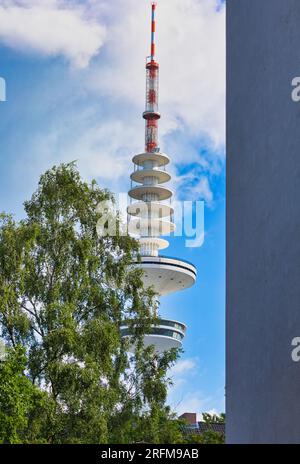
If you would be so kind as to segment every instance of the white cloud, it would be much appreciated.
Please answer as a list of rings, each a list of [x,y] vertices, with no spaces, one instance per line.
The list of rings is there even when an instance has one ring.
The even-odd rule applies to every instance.
[[[79,159],[79,165],[83,174],[88,177],[97,177],[104,181],[112,182],[115,180],[120,180],[120,185],[125,179],[125,192],[128,187],[130,168],[130,154],[132,154],[130,149],[131,141],[135,133],[134,127],[127,127],[125,122],[120,120],[116,120],[100,123],[98,126],[91,128],[82,136],[80,140],[75,142],[72,152],[74,155],[75,159]],[[123,178],[125,172],[127,175]]]
[[[92,57],[96,55],[103,44],[105,35],[105,28],[88,16],[87,12],[83,6],[73,5],[69,2],[57,0],[45,0],[41,1],[33,0],[5,0],[0,7],[0,40],[8,46],[22,51],[38,53],[47,56],[53,56],[60,55],[65,57],[74,65],[81,68],[88,65]]]
[[[186,358],[177,362],[170,371],[169,374],[173,381],[173,385],[169,388],[168,403],[177,414],[180,415],[186,412],[192,412],[197,414],[197,420],[201,420],[203,411],[213,414],[218,414],[224,411],[224,393],[223,389],[219,390],[212,395],[207,395],[202,392],[200,383],[195,385],[195,381],[200,382],[201,377],[200,366],[200,362],[198,358]]]
[[[173,181],[176,187],[175,188],[178,192],[177,197],[181,200],[186,200],[184,201],[193,200],[204,200],[206,204],[211,205],[213,201],[213,194],[208,178],[201,173],[201,169],[194,168],[192,171],[187,174],[184,174],[176,176]]]
[[[194,191],[197,197],[206,200],[207,203],[211,203],[213,199],[213,194],[210,187],[208,179],[203,176],[198,179],[198,181],[194,187]]]
[[[198,372],[199,360],[196,358],[188,358],[183,360],[179,360],[169,371],[169,376],[171,379],[173,384],[170,389],[170,393],[171,397],[175,393],[183,386],[187,384],[188,380],[189,380]]]
[[[176,363],[175,366],[172,367],[171,372],[171,376],[179,375],[192,370],[195,370],[197,364],[196,359],[191,358],[189,359],[181,360]]]
[[[83,112],[70,116],[68,129],[58,120],[54,127],[45,135],[35,137],[30,156],[34,158],[34,164],[42,171],[50,167],[52,163],[76,161],[79,169],[83,177],[88,179],[97,178],[100,182],[101,186],[109,188],[116,193],[120,191],[128,191],[131,166],[131,156],[138,151],[138,143],[132,152],[132,140],[137,139],[138,129],[133,125],[127,127],[126,121],[117,118],[99,122],[93,112]],[[43,153],[42,160],[39,153]]]

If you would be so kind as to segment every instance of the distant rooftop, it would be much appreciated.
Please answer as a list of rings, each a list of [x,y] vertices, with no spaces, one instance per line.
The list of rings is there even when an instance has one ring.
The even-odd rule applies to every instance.
[[[190,434],[201,434],[210,431],[217,432],[221,434],[225,435],[225,422],[212,422],[208,423],[203,421],[197,421],[197,417],[196,413],[185,413],[178,417],[188,422],[184,428],[185,433]]]

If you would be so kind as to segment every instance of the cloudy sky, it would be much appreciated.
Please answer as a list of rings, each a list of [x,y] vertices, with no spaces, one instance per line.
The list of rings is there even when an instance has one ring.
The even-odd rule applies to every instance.
[[[0,210],[11,212],[18,218],[23,216],[22,202],[30,197],[42,172],[58,163],[76,160],[82,176],[86,179],[96,178],[100,185],[116,192],[128,191],[132,156],[142,151],[144,143],[144,122],[141,116],[145,97],[145,59],[149,52],[150,30],[150,0],[0,0],[0,76],[6,80],[8,101],[0,104],[0,161]],[[184,347],[185,353],[173,371],[174,384],[169,397],[170,404],[179,412],[190,411],[224,410],[224,377],[225,183],[225,10],[222,0],[158,0],[157,21],[157,57],[161,65],[160,88],[160,146],[172,159],[173,187],[179,200],[205,200],[205,240],[202,248],[186,248],[184,238],[172,239],[168,254],[193,261],[198,267],[198,282],[192,289],[162,299],[161,310],[166,316],[186,322],[189,328]]]

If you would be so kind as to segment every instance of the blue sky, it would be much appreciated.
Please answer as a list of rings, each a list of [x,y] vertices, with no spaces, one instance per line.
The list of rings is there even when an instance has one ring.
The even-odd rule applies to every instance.
[[[144,108],[145,88],[145,57],[149,54],[150,26],[150,1],[143,0],[1,0],[0,5],[0,74],[7,83],[7,101],[0,104],[0,163],[0,209],[22,217],[24,200],[30,197],[42,172],[58,163],[76,160],[82,176],[87,180],[96,178],[101,186],[110,188],[114,192],[128,191],[132,156],[142,151],[144,143],[144,122],[141,115]],[[225,12],[221,2],[216,0],[159,0],[157,14],[157,50],[161,68],[160,93],[160,108],[162,115],[160,126],[160,146],[172,158],[173,187],[179,200],[205,200],[205,241],[201,248],[186,248],[184,238],[172,238],[167,254],[192,261],[198,267],[198,282],[192,289],[162,298],[161,311],[164,315],[187,323],[188,330],[184,345],[185,353],[172,372],[175,385],[170,391],[169,402],[179,412],[224,411],[224,391],[225,247]]]

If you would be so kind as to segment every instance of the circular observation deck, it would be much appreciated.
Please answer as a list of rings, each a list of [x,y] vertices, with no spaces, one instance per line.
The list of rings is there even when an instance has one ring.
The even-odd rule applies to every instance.
[[[196,268],[192,263],[176,258],[161,256],[141,256],[141,262],[134,261],[132,265],[142,268],[144,272],[142,279],[145,287],[153,287],[154,291],[161,296],[189,288],[196,282],[197,274]]]
[[[144,336],[144,347],[147,347],[151,345],[154,345],[157,352],[163,352],[171,349],[172,348],[180,348],[186,332],[186,328],[185,324],[177,321],[165,319],[159,319],[158,324],[151,326],[151,331]],[[131,331],[125,323],[121,328],[121,334],[122,338],[127,337],[131,337]],[[129,351],[134,351],[134,345],[132,344]]]
[[[147,186],[145,185],[141,185],[143,186],[138,186],[131,189],[128,193],[130,197],[136,200],[144,200],[146,195],[155,197],[154,196],[160,201],[166,200],[172,197],[173,193],[171,190],[165,187],[162,187],[158,185],[151,185]]]
[[[170,163],[170,158],[166,154],[158,152],[159,153],[149,153],[146,152],[136,155],[132,158],[132,162],[137,165],[140,166],[144,166],[144,164],[148,162],[152,162],[156,164],[155,165],[159,167],[164,166]]]
[[[154,178],[156,179],[158,184],[166,183],[166,182],[170,181],[171,177],[171,175],[165,171],[164,170],[154,169],[143,169],[139,170],[136,170],[136,171],[132,173],[130,177],[132,181],[139,183],[144,183],[145,178]]]

